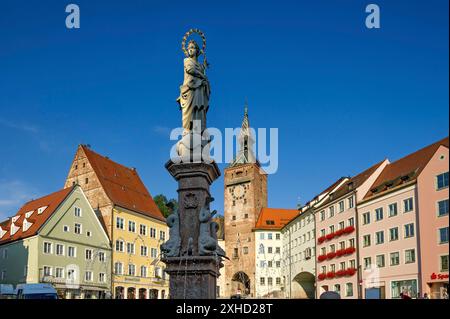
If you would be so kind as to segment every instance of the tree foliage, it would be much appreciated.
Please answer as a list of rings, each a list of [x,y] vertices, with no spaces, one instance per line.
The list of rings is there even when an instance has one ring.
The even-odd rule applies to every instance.
[[[178,209],[178,204],[177,200],[172,198],[173,199],[168,200],[167,197],[162,194],[158,194],[160,195],[157,195],[153,198],[156,204],[163,215],[164,217],[168,217],[171,213],[172,214],[175,209]]]

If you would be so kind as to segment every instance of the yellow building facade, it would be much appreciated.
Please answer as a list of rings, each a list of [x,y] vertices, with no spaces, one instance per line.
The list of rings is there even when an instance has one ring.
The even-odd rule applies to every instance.
[[[120,299],[163,299],[168,298],[168,276],[164,271],[164,265],[160,260],[160,245],[168,238],[168,233],[166,224],[158,220],[146,217],[126,209],[116,207],[113,212],[114,218],[114,225],[112,233],[113,245],[113,272],[112,281],[114,297]]]
[[[169,298],[169,285],[168,276],[164,271],[164,265],[160,260],[160,246],[168,237],[168,228],[164,217],[158,208],[149,192],[141,180],[135,168],[129,168],[95,152],[89,146],[79,145],[66,180],[65,187],[80,185],[99,218],[111,242],[112,249],[111,268],[111,295],[117,299],[154,299]]]

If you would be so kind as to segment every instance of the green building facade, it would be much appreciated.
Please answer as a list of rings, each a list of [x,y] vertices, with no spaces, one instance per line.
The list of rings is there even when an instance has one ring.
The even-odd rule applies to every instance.
[[[110,297],[111,277],[111,248],[109,239],[94,211],[80,187],[76,185],[25,204],[14,217],[0,224],[0,283],[10,284],[29,283],[52,283],[61,298],[106,298]]]

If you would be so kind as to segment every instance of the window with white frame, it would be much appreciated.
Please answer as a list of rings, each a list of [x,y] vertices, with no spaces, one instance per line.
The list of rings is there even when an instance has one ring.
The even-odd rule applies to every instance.
[[[439,229],[439,242],[440,244],[444,244],[449,242],[449,227],[444,227]]]
[[[345,208],[344,203],[344,201],[340,201],[338,204],[339,208],[339,212],[343,212]]]
[[[91,249],[86,249],[85,252],[85,260],[92,260],[93,252]]]
[[[117,217],[116,220],[116,228],[119,229],[123,230],[124,228],[124,219],[120,217]]]
[[[120,262],[116,262],[114,265],[114,270],[115,274],[120,275],[124,274],[123,273],[123,264]]]
[[[348,221],[348,226],[354,226],[354,218],[352,217],[353,218],[349,218]]]
[[[49,266],[44,266],[43,269],[43,275],[46,276],[52,276],[53,270],[52,272],[53,268]]]
[[[368,235],[364,235],[363,238],[363,247],[367,247],[371,245],[371,238],[370,234],[366,234]]]
[[[56,244],[56,255],[61,256],[65,255],[64,254],[64,245],[60,244]]]
[[[74,226],[74,233],[77,234],[81,234],[82,232],[82,225],[78,223],[75,223]]]
[[[150,228],[150,237],[152,238],[156,238],[156,229],[154,228]]]
[[[320,220],[323,221],[325,220],[325,211],[321,211],[320,214]]]
[[[136,231],[136,223],[133,221],[129,221],[128,226],[128,231],[131,232],[135,233]]]
[[[378,268],[386,267],[385,266],[385,255],[383,254],[381,255],[377,255],[376,258],[376,264]]]
[[[260,236],[260,240],[264,240],[265,235],[264,237],[265,234],[262,232],[261,231],[259,238]]]
[[[147,232],[147,226],[142,224],[140,224],[140,235],[146,236]]]
[[[68,257],[70,257],[75,258],[76,256],[76,248],[72,246],[68,246],[68,255],[67,253]]]
[[[436,177],[436,189],[439,190],[446,188],[449,186],[449,172],[445,172],[445,173],[440,174],[437,176]]]
[[[82,212],[81,208],[77,207],[74,207],[74,213],[75,217],[80,217],[82,216]]]
[[[446,216],[449,214],[449,199],[445,199],[445,200],[438,201],[437,205],[438,209],[438,215],[439,217]]]
[[[346,297],[352,297],[353,295],[353,283],[346,283]]]
[[[66,225],[63,226],[63,231],[65,232],[69,232],[70,231],[70,227]]]
[[[100,252],[99,251],[98,256],[100,262],[105,262],[106,258],[106,256],[105,252]]]
[[[133,264],[129,264],[128,267],[128,275],[131,276],[135,276],[135,265]]]
[[[365,212],[367,213],[363,213],[363,224],[365,225],[370,223],[370,212]]]
[[[415,256],[415,249],[407,249],[409,250],[405,250],[405,263],[414,263],[416,259]]]
[[[379,221],[383,219],[383,208],[377,208],[375,211],[375,217],[376,221]]]
[[[403,201],[404,205],[404,213],[409,212],[413,210],[413,198],[408,198]]]
[[[352,261],[351,259],[349,263],[350,267],[351,268],[356,268],[356,260],[352,259]]]
[[[379,231],[375,234],[376,239],[376,243],[377,245],[385,243],[384,242],[384,231]]]
[[[147,278],[147,267],[145,266],[141,266],[140,269],[140,276],[145,278],[146,276]]]
[[[55,270],[55,277],[58,278],[64,278],[64,268],[58,267],[56,267]]]
[[[330,206],[329,209],[329,218],[332,218],[334,215],[334,206]]]
[[[388,207],[389,211],[389,217],[393,217],[397,215],[398,214],[398,210],[397,203],[392,203],[391,205],[390,203]]]
[[[351,247],[355,248],[355,240],[356,239],[352,238],[350,239],[349,240],[349,247]]]
[[[160,231],[160,240],[165,240],[165,232],[164,231]]]
[[[274,235],[272,233],[268,233],[267,235],[267,239],[270,240],[274,239],[273,238],[272,236]]]
[[[106,274],[104,273],[99,273],[99,277],[98,281],[101,283],[107,282],[106,281]]]
[[[120,252],[124,252],[124,242],[121,240],[116,240],[116,246],[115,244],[116,250],[116,251]]]
[[[391,266],[395,266],[400,264],[400,256],[399,252],[392,252],[394,253],[390,253],[390,264]]]
[[[127,243],[127,253],[130,254],[135,254],[135,244],[133,243]]]
[[[265,277],[260,277],[260,284],[261,286],[265,286]]]
[[[354,206],[354,200],[353,196],[352,196],[348,198],[348,204],[349,208],[353,208]]]
[[[44,254],[52,254],[52,243],[48,242],[44,242],[43,247],[44,247],[43,250]]]
[[[93,275],[92,271],[86,271],[85,274],[85,281],[87,282],[91,282],[93,279]]]
[[[141,256],[147,256],[148,254],[148,247],[143,245],[140,247],[140,250]]]
[[[440,257],[440,271],[444,272],[448,272],[449,270],[449,255],[443,255],[441,256]]]
[[[394,227],[389,230],[390,237],[390,241],[395,241],[399,239],[399,234],[398,227]]]
[[[364,260],[364,269],[369,269],[371,268],[372,260],[371,262],[371,257],[365,257]]]
[[[404,226],[404,237],[407,238],[414,237],[414,225],[413,223],[409,223]]]
[[[156,248],[151,248],[151,258],[157,258],[157,256],[158,252]]]

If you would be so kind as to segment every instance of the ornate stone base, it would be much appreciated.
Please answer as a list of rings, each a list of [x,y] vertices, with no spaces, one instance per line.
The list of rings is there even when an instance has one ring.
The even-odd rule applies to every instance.
[[[170,276],[170,287],[169,291],[171,299],[215,299],[217,296],[217,291],[216,280],[219,275],[220,257],[206,256],[190,256],[186,257],[173,257],[161,259],[166,265],[166,271]]]
[[[211,198],[209,188],[212,182],[220,176],[220,172],[216,163],[209,163],[200,162],[175,164],[171,160],[166,164],[166,168],[169,172],[178,182],[178,201],[179,205],[178,210],[179,218],[180,254],[176,257],[165,257],[161,260],[166,264],[166,271],[170,276],[170,295],[172,299],[211,299],[216,298],[216,280],[219,275],[219,268],[222,266],[220,257],[200,255],[199,248],[199,243],[201,223],[199,217],[200,210],[206,208],[209,212],[209,205]],[[202,227],[206,226],[208,236],[215,237],[215,234],[210,234],[209,227],[203,223]]]

